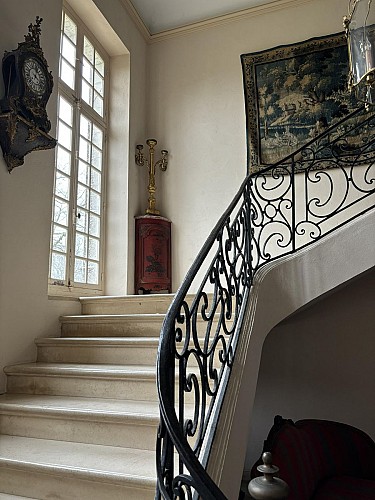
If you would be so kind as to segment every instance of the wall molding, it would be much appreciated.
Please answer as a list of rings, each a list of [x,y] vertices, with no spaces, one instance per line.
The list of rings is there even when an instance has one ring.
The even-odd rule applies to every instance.
[[[313,0],[275,0],[268,4],[253,7],[236,12],[212,18],[199,22],[189,24],[177,28],[164,31],[155,34],[151,34],[141,18],[130,0],[120,0],[120,1],[132,19],[146,41],[150,44],[162,42],[176,37],[189,35],[195,32],[218,27],[231,23],[269,13],[276,12],[280,10],[294,7],[313,2]]]

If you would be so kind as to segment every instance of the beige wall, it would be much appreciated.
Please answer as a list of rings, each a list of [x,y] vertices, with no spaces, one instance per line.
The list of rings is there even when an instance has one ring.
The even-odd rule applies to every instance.
[[[375,357],[375,269],[358,278],[303,310],[294,314],[271,330],[266,339],[263,348],[256,394],[253,411],[245,469],[249,470],[261,452],[263,443],[273,423],[274,416],[278,414],[294,420],[306,418],[318,418],[338,421],[356,426],[375,438],[375,365],[374,361]]]
[[[53,336],[59,333],[58,317],[62,314],[79,313],[78,302],[47,299],[48,260],[53,180],[54,150],[30,153],[26,158],[24,166],[16,168],[9,176],[5,163],[0,155],[0,371],[0,393],[5,389],[5,379],[1,371],[5,365],[35,360],[34,338],[42,336]],[[134,110],[130,121],[123,126],[125,147],[115,166],[120,172],[117,186],[127,187],[129,159],[128,134],[132,143],[138,141],[144,128],[146,72],[146,43],[118,1],[108,2],[97,0],[98,6],[117,31],[118,36],[129,50],[132,63],[130,85],[130,109]],[[27,32],[27,27],[38,15],[43,18],[41,44],[56,82],[61,12],[61,0],[14,0],[4,4],[0,18],[0,54],[15,48]],[[112,293],[127,293],[126,268],[128,245],[131,262],[134,244],[133,231],[133,216],[138,212],[139,196],[137,189],[131,189],[129,195],[119,188],[112,201],[111,211],[121,211],[123,224],[117,238],[113,237],[107,252],[121,259],[124,271],[116,274],[118,280],[112,280]],[[48,104],[48,113],[52,123],[52,136],[56,125],[56,85]],[[129,171],[129,183],[134,186],[138,186],[138,171],[132,167]],[[2,78],[0,79],[0,96],[4,94]],[[81,5],[88,2],[80,0]]]
[[[246,173],[246,146],[243,89],[240,55],[335,32],[342,31],[342,15],[346,13],[347,4],[341,0],[313,0],[297,2],[289,8],[251,16],[205,29],[164,39],[151,45],[149,58],[150,70],[148,134],[154,136],[171,152],[169,170],[158,177],[158,194],[163,213],[173,221],[173,271],[174,289],[177,287],[212,227],[233,197]]]

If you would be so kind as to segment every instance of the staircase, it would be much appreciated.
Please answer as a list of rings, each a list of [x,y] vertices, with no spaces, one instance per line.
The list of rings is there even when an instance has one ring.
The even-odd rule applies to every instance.
[[[161,324],[173,295],[81,298],[82,316],[61,317],[61,338],[36,338],[37,362],[6,367],[7,393],[0,397],[0,493],[0,500],[21,498],[83,500],[139,500],[154,499],[156,477],[155,468],[155,445],[159,414],[157,398],[155,362]]]

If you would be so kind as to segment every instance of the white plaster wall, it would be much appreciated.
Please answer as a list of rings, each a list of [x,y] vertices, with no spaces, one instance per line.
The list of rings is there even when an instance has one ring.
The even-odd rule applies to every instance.
[[[252,416],[245,470],[249,471],[261,454],[263,443],[273,423],[274,416],[278,414],[290,419],[316,418],[340,421],[359,428],[375,438],[375,340],[375,269],[372,270],[305,309],[298,312],[275,327],[268,335],[263,346],[257,387]]]
[[[159,40],[150,46],[149,65],[150,70],[148,135],[158,139],[161,146],[170,150],[170,162],[167,172],[158,175],[156,197],[164,215],[173,221],[173,288],[176,289],[211,229],[233,197],[246,173],[246,146],[243,89],[240,55],[331,33],[342,31],[342,16],[346,14],[347,4],[341,0],[314,0],[300,3],[284,9],[252,16],[204,29]]]
[[[54,150],[30,153],[26,158],[24,166],[16,168],[9,176],[5,163],[0,154],[0,393],[5,390],[5,378],[2,371],[5,365],[35,360],[34,337],[59,335],[59,316],[63,314],[76,314],[80,310],[78,302],[47,299],[48,262],[53,181]],[[46,58],[56,81],[61,17],[61,0],[14,0],[4,4],[0,18],[0,55],[6,50],[14,50],[27,32],[27,28],[37,15],[43,17],[41,43]],[[146,44],[121,4],[116,1],[108,2],[97,0],[98,7],[116,30],[119,37],[128,48],[133,61],[130,85],[130,109],[134,110],[129,125],[131,142],[136,142],[144,129],[146,70]],[[136,188],[114,201],[114,210],[122,209],[124,223],[110,250],[123,258],[123,267],[126,271],[129,244],[129,261],[133,262],[134,241],[132,224],[139,198]],[[51,135],[55,134],[56,118],[56,85],[49,101],[47,110],[52,123]],[[112,287],[123,294],[127,292],[126,272],[122,272]],[[130,151],[127,146],[122,160],[123,182],[127,181]],[[132,186],[138,186],[137,171],[133,168],[129,173],[129,181]],[[0,95],[5,94],[1,77]]]
[[[0,155],[0,312],[0,392],[4,390],[5,382],[2,372],[4,365],[31,360],[35,358],[34,338],[43,334],[48,335],[58,332],[58,316],[65,312],[78,310],[78,304],[65,302],[49,301],[47,297],[47,283],[54,159],[54,150],[35,152],[26,157],[24,166],[16,168],[9,176],[2,155]],[[61,16],[61,4],[59,0],[52,5],[48,0],[41,0],[30,2],[26,0],[15,0],[4,6],[0,20],[0,53],[17,48],[17,44],[22,41],[30,23],[35,21],[36,15],[43,16],[41,44],[53,75],[57,75],[57,56],[59,48],[58,35]],[[51,134],[54,134],[56,119],[56,88],[46,109],[53,125]],[[3,83],[1,78],[1,95],[3,96]]]

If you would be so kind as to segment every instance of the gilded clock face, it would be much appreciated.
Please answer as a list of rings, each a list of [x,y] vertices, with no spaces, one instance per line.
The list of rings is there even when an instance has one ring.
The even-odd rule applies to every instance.
[[[32,58],[27,58],[24,62],[23,66],[23,70],[25,82],[31,92],[32,92],[38,96],[42,96],[45,92],[47,87],[47,83],[44,69],[41,65],[36,59]]]

